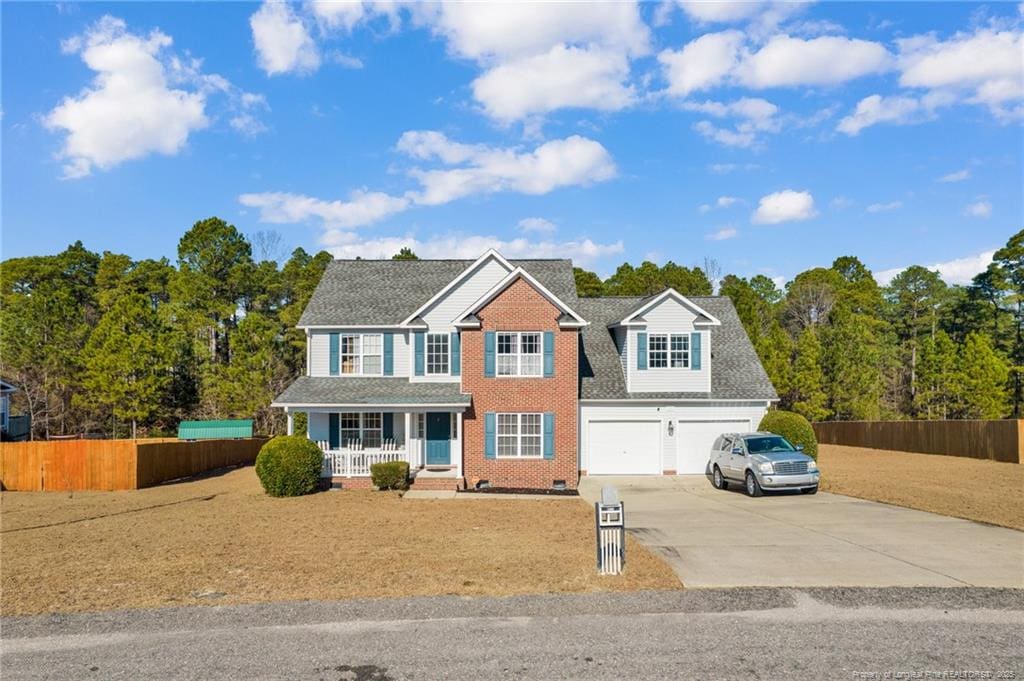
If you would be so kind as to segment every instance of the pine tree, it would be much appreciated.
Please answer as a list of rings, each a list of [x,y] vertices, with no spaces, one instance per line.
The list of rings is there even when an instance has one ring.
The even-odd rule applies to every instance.
[[[837,420],[875,420],[881,416],[880,400],[883,391],[882,378],[883,354],[881,344],[867,322],[858,315],[841,315],[822,331],[822,364],[827,377],[826,390],[828,397],[828,407]]]
[[[956,407],[958,385],[962,378],[957,369],[957,348],[948,335],[940,329],[935,335],[926,337],[921,344],[918,372],[918,388],[915,398],[914,408],[919,417],[927,419],[946,419]]]
[[[1006,361],[995,351],[989,338],[979,333],[973,333],[968,336],[961,353],[960,374],[958,385],[958,401],[961,406],[960,418],[987,419],[999,419],[1005,417],[1009,410],[1009,401],[1007,393],[1007,381],[1009,377],[1009,367]]]
[[[776,320],[771,326],[768,333],[761,338],[756,348],[766,372],[780,398],[780,406],[789,409],[792,405],[793,375],[793,345],[788,334]]]
[[[825,419],[829,413],[826,407],[827,397],[823,388],[824,378],[821,365],[821,357],[822,349],[815,330],[809,326],[801,333],[796,346],[796,357],[793,368],[792,388],[793,396],[792,410],[801,414],[811,421],[819,421]]]

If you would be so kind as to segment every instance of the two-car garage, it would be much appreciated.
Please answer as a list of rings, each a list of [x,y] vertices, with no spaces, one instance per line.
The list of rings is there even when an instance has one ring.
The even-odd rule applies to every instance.
[[[715,405],[607,406],[581,405],[580,452],[580,469],[590,475],[659,475],[669,471],[682,475],[705,473],[711,448],[717,436],[727,432],[744,432],[753,430],[765,412],[766,404]]]

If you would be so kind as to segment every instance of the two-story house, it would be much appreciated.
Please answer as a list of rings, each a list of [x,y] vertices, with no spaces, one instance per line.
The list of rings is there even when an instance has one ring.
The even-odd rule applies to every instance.
[[[369,466],[377,461],[408,460],[416,488],[454,488],[482,485],[539,489],[576,486],[580,475],[703,473],[711,443],[722,432],[753,429],[776,396],[729,300],[721,297],[686,298],[671,289],[650,298],[578,298],[570,260],[508,260],[491,250],[476,260],[334,261],[328,267],[298,324],[307,333],[307,370],[273,402],[287,412],[290,433],[297,411],[307,414],[307,435],[325,450],[324,474],[347,487],[369,486]]]

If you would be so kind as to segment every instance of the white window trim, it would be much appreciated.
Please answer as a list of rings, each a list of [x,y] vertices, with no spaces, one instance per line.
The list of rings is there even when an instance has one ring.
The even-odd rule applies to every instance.
[[[383,376],[384,354],[383,334],[379,333],[349,333],[343,332],[339,333],[338,348],[338,376],[348,377],[359,376]],[[345,337],[359,337],[359,353],[351,356],[359,358],[359,372],[344,373],[343,369],[345,353],[342,352],[343,345]],[[380,350],[379,354],[370,354],[365,351],[366,346],[365,337],[378,337],[380,341],[379,346]],[[380,370],[372,373],[365,372],[365,357],[380,357]]]
[[[495,342],[495,378],[544,378],[544,333],[540,331],[496,331]],[[539,352],[535,355],[540,358],[538,374],[522,374],[522,359],[524,354],[522,350],[522,335],[538,335],[538,346]],[[516,335],[516,374],[501,374],[498,370],[498,358],[502,356],[512,356],[507,353],[499,353],[501,335]],[[529,356],[535,356],[531,352]]]
[[[423,376],[451,376],[452,360],[452,346],[450,333],[442,332],[425,332],[424,337],[424,357]],[[444,336],[447,349],[447,371],[443,372],[431,372],[429,359],[430,355],[430,336]]]
[[[692,350],[690,346],[689,334],[685,333],[649,333],[647,343],[647,369],[652,371],[675,370],[689,370],[691,367],[691,358]],[[654,351],[652,340],[655,337],[665,337],[666,341],[666,365],[662,367],[655,367],[652,363],[652,355]],[[671,342],[673,337],[680,337],[687,338],[686,343],[687,347],[683,354],[684,366],[678,367],[672,367],[672,349]]]
[[[370,432],[377,432],[380,436],[380,442],[383,442],[383,412],[338,412],[338,428],[339,444],[341,448],[345,449],[345,443],[343,435],[344,431],[358,430],[360,443],[365,443],[366,440],[365,433]],[[346,428],[342,427],[345,415],[358,415],[359,425],[358,429]],[[366,416],[369,414],[375,414],[379,417],[380,428],[366,427]]]
[[[494,446],[495,458],[513,460],[521,459],[526,460],[544,459],[544,434],[543,413],[535,412],[512,413],[508,412],[500,412],[495,415],[495,442]],[[522,455],[523,423],[523,417],[529,415],[539,417],[540,431],[538,435],[528,437],[539,437],[539,455]],[[499,434],[499,424],[502,416],[516,416],[516,455],[500,455],[500,437],[508,438],[513,436]]]

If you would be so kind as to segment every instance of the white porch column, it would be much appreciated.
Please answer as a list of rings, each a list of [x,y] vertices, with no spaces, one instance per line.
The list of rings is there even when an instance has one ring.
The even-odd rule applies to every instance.
[[[286,412],[287,416],[287,435],[292,436],[294,433],[294,414],[289,410]]]
[[[406,458],[411,470],[415,466],[412,447],[411,416],[407,410],[404,414],[404,429]]]
[[[462,444],[463,434],[463,412],[459,410],[456,414],[456,443],[455,452],[452,453],[456,457],[457,475],[458,477],[462,477],[463,455],[463,448]]]

